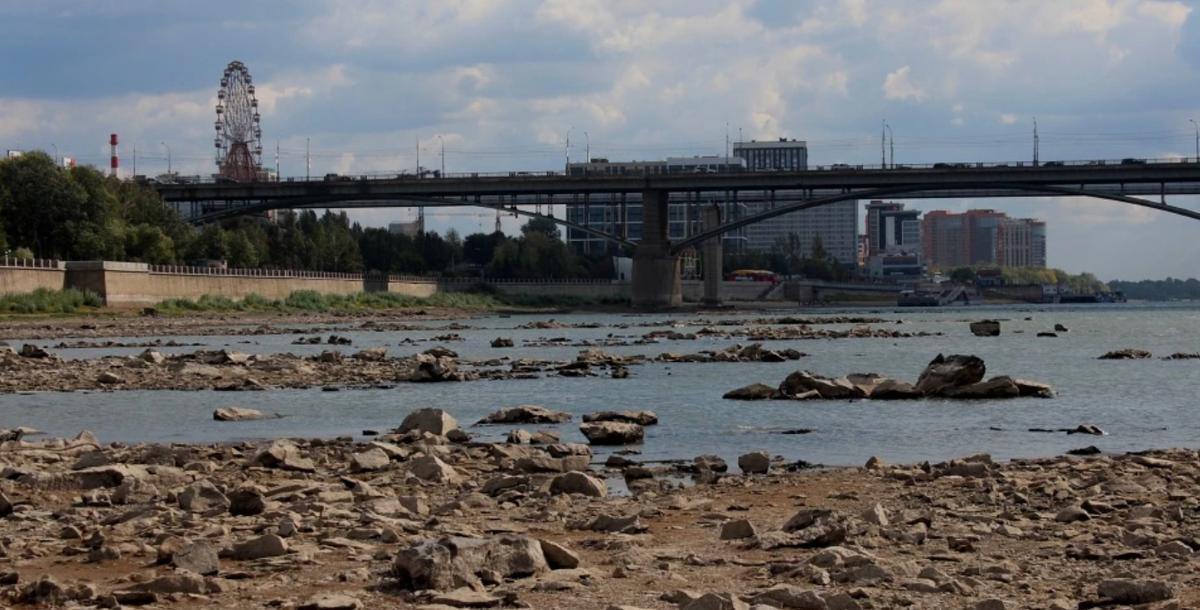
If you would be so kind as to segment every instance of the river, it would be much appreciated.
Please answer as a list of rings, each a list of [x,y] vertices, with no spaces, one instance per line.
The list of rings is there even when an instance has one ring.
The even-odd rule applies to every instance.
[[[766,347],[799,349],[810,357],[783,363],[648,364],[630,367],[630,379],[549,377],[540,379],[431,384],[402,384],[392,389],[324,391],[320,388],[241,393],[153,391],[24,394],[0,396],[0,427],[30,426],[55,436],[71,436],[87,428],[103,441],[216,443],[275,437],[331,437],[394,428],[413,408],[434,407],[448,410],[466,430],[486,440],[501,439],[509,427],[476,427],[471,424],[490,412],[510,405],[533,404],[576,414],[576,423],[554,426],[566,441],[584,442],[576,426],[582,414],[601,410],[648,409],[658,412],[661,423],[648,429],[639,460],[689,459],[698,454],[718,454],[733,463],[740,454],[761,449],[786,458],[831,466],[860,465],[873,455],[890,462],[936,461],[984,451],[999,459],[1049,456],[1092,444],[1107,453],[1195,445],[1200,437],[1195,387],[1200,379],[1200,360],[1160,361],[1171,353],[1200,351],[1200,304],[1135,304],[1118,305],[967,307],[932,310],[859,309],[758,311],[720,316],[754,318],[784,315],[813,316],[851,315],[883,318],[889,322],[871,326],[910,332],[943,332],[943,337],[772,341]],[[727,391],[756,381],[775,385],[797,368],[833,376],[870,371],[914,382],[925,365],[939,353],[975,354],[986,361],[989,376],[1002,374],[1051,383],[1060,395],[1053,400],[871,402],[736,402],[720,398]],[[429,322],[431,330],[415,332],[337,332],[355,342],[347,351],[382,345],[394,356],[424,351],[434,343],[402,344],[405,338],[420,340],[455,332],[464,340],[443,343],[465,358],[528,357],[571,360],[580,347],[523,347],[525,340],[565,337],[575,340],[638,336],[655,329],[616,325],[674,320],[682,332],[694,332],[696,320],[715,316],[678,313],[646,315],[597,314],[491,317],[460,321],[483,330],[442,330],[443,322]],[[216,348],[228,347],[249,353],[316,353],[331,347],[291,345],[296,335],[161,337]],[[692,353],[731,346],[736,340],[702,337],[696,340],[604,348],[614,354]],[[279,419],[233,423],[212,421],[213,409],[239,405],[285,416]],[[569,324],[598,323],[600,328],[548,330],[515,329],[520,324],[549,317]],[[1100,361],[1099,354],[1128,347],[1151,350],[1154,360]],[[978,338],[969,333],[968,320],[1002,319],[1000,337]],[[59,349],[64,359],[139,353],[141,349]],[[1101,437],[1028,431],[1074,427],[1091,423],[1110,433]],[[517,348],[491,349],[491,339],[512,336]],[[1055,338],[1035,336],[1059,323],[1070,329]],[[783,435],[781,430],[813,429],[808,435]],[[168,354],[199,348],[163,348]],[[59,340],[34,342],[48,347]],[[601,460],[611,449],[596,452]]]

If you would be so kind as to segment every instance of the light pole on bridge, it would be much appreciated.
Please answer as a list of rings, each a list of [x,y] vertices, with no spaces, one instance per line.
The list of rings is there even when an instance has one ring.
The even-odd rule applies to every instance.
[[[170,175],[172,174],[171,153],[170,147],[164,142],[159,142],[167,149],[167,156],[168,168],[167,174]]]
[[[441,164],[440,175],[445,178],[445,155],[444,140],[442,135],[438,134],[440,145],[440,166]]]
[[[1188,119],[1193,125],[1196,129],[1196,152],[1197,162],[1200,163],[1200,126],[1195,119]]]
[[[889,147],[889,164],[891,168],[895,169],[894,156],[894,137],[891,126],[885,123],[885,126],[888,133]]]
[[[566,159],[565,174],[569,174],[570,168],[569,169],[570,161],[570,133],[574,128],[572,125],[568,130],[566,134],[565,143],[565,157]]]

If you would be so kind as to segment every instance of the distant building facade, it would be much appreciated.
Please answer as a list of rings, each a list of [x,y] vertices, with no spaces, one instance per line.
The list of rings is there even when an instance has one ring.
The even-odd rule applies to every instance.
[[[993,265],[1009,267],[1024,266],[1046,267],[1046,223],[1032,219],[1011,219],[1004,213],[986,209],[972,210],[959,214],[943,211],[933,211],[925,214],[921,227],[924,255],[928,264],[943,269],[972,265]]]

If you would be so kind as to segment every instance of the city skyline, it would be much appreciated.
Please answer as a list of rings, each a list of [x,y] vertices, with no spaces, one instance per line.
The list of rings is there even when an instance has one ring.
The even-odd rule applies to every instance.
[[[262,109],[264,165],[271,168],[278,139],[282,175],[384,172],[415,168],[418,139],[422,165],[452,172],[555,169],[588,155],[619,161],[726,154],[728,141],[785,137],[808,141],[810,165],[914,163],[1029,160],[1033,153],[1033,120],[1037,117],[1041,160],[1195,157],[1199,89],[1200,23],[1187,2],[1074,0],[1052,3],[1011,0],[905,2],[903,8],[858,0],[662,2],[653,7],[615,2],[450,0],[429,6],[385,1],[160,3],[122,0],[95,5],[0,5],[0,51],[24,60],[0,65],[0,148],[36,149],[106,167],[109,132],[121,134],[122,169],[131,171],[136,140],[140,175],[162,173],[170,159],[177,171],[206,175],[215,171],[212,131],[220,73],[230,61],[242,60],[254,76]],[[1200,265],[1199,227],[1150,210],[1096,200],[963,200],[937,206],[952,212],[991,207],[1014,218],[1039,218],[1055,226],[1048,257],[1053,266],[1112,279],[1191,277]],[[476,215],[430,217],[431,230],[490,231],[494,220],[482,211]],[[374,227],[409,218],[399,211],[352,211],[352,217]],[[1195,209],[1198,199],[1179,197],[1168,202]]]

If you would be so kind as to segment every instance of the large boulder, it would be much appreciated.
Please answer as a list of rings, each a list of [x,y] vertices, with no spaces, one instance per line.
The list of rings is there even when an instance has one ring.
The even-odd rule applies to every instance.
[[[216,574],[219,570],[219,562],[217,549],[206,541],[194,541],[186,544],[171,554],[170,564],[179,569],[205,576]]]
[[[871,392],[869,397],[873,400],[909,400],[921,398],[922,394],[916,387],[909,383],[893,379],[887,379],[875,386]]]
[[[1013,381],[1018,387],[1020,392],[1020,396],[1025,397],[1052,398],[1056,396],[1055,392],[1049,384],[1019,379],[1013,379]]]
[[[722,399],[741,400],[768,400],[776,397],[778,394],[778,389],[761,383],[755,383],[728,392],[723,395]]]
[[[442,409],[424,408],[411,412],[403,421],[398,430],[402,434],[414,431],[426,432],[438,436],[446,436],[450,431],[458,428],[458,421]]]
[[[246,421],[268,419],[268,416],[257,410],[248,408],[236,407],[223,407],[215,410],[212,418],[216,421]]]
[[[658,415],[652,411],[644,410],[625,410],[621,411],[606,411],[583,415],[583,421],[586,423],[601,422],[617,422],[635,424],[642,426],[654,425],[658,424]]]
[[[967,386],[983,381],[987,369],[983,360],[973,355],[956,355],[944,356],[940,354],[932,360],[918,378],[916,389],[925,395],[939,395],[954,387]]]
[[[410,467],[411,471],[414,476],[427,481],[447,483],[457,483],[461,478],[457,471],[451,466],[434,456],[423,456],[412,460]]]
[[[523,405],[515,407],[507,408],[492,413],[479,421],[476,425],[497,424],[550,424],[565,423],[571,421],[572,417],[569,413],[553,411],[540,406],[528,405]]]
[[[550,569],[539,541],[514,534],[485,539],[450,537],[421,540],[398,552],[393,561],[392,572],[401,587],[413,590],[435,590],[444,591],[467,587],[477,591],[483,591],[482,576],[490,580],[527,577],[546,572]]]
[[[863,390],[845,378],[830,378],[817,375],[807,371],[798,371],[789,375],[779,386],[778,391],[785,396],[790,397],[801,396],[815,390],[821,399],[847,399],[862,398],[867,395]]]
[[[426,353],[415,355],[417,369],[408,380],[415,382],[461,381],[462,377],[457,370],[457,362],[450,356],[437,356]]]
[[[765,474],[769,472],[771,465],[771,461],[770,454],[764,451],[747,453],[739,457],[738,462],[739,469],[744,473],[749,474]]]
[[[580,494],[586,496],[604,498],[607,494],[607,489],[604,482],[583,472],[573,471],[556,476],[551,480],[549,489],[552,494]]]
[[[952,398],[967,399],[1014,398],[1021,396],[1021,391],[1011,377],[1005,376],[999,376],[989,380],[979,382],[964,386],[951,387],[944,390],[941,395]]]
[[[984,321],[971,322],[969,326],[972,333],[976,336],[986,337],[989,336],[999,336],[1001,332],[1001,326],[999,321],[993,320],[982,320]]]
[[[261,448],[251,459],[251,465],[255,465],[286,470],[309,472],[315,471],[315,465],[311,459],[303,456],[299,448],[292,442],[285,439],[281,439],[272,442]]]
[[[229,499],[212,483],[206,479],[201,479],[187,486],[178,494],[177,499],[181,509],[193,512],[207,512],[215,508],[226,509],[231,505]]]
[[[580,429],[591,445],[624,445],[642,443],[644,436],[644,427],[637,424],[607,421],[603,422],[585,423],[580,425]]]

